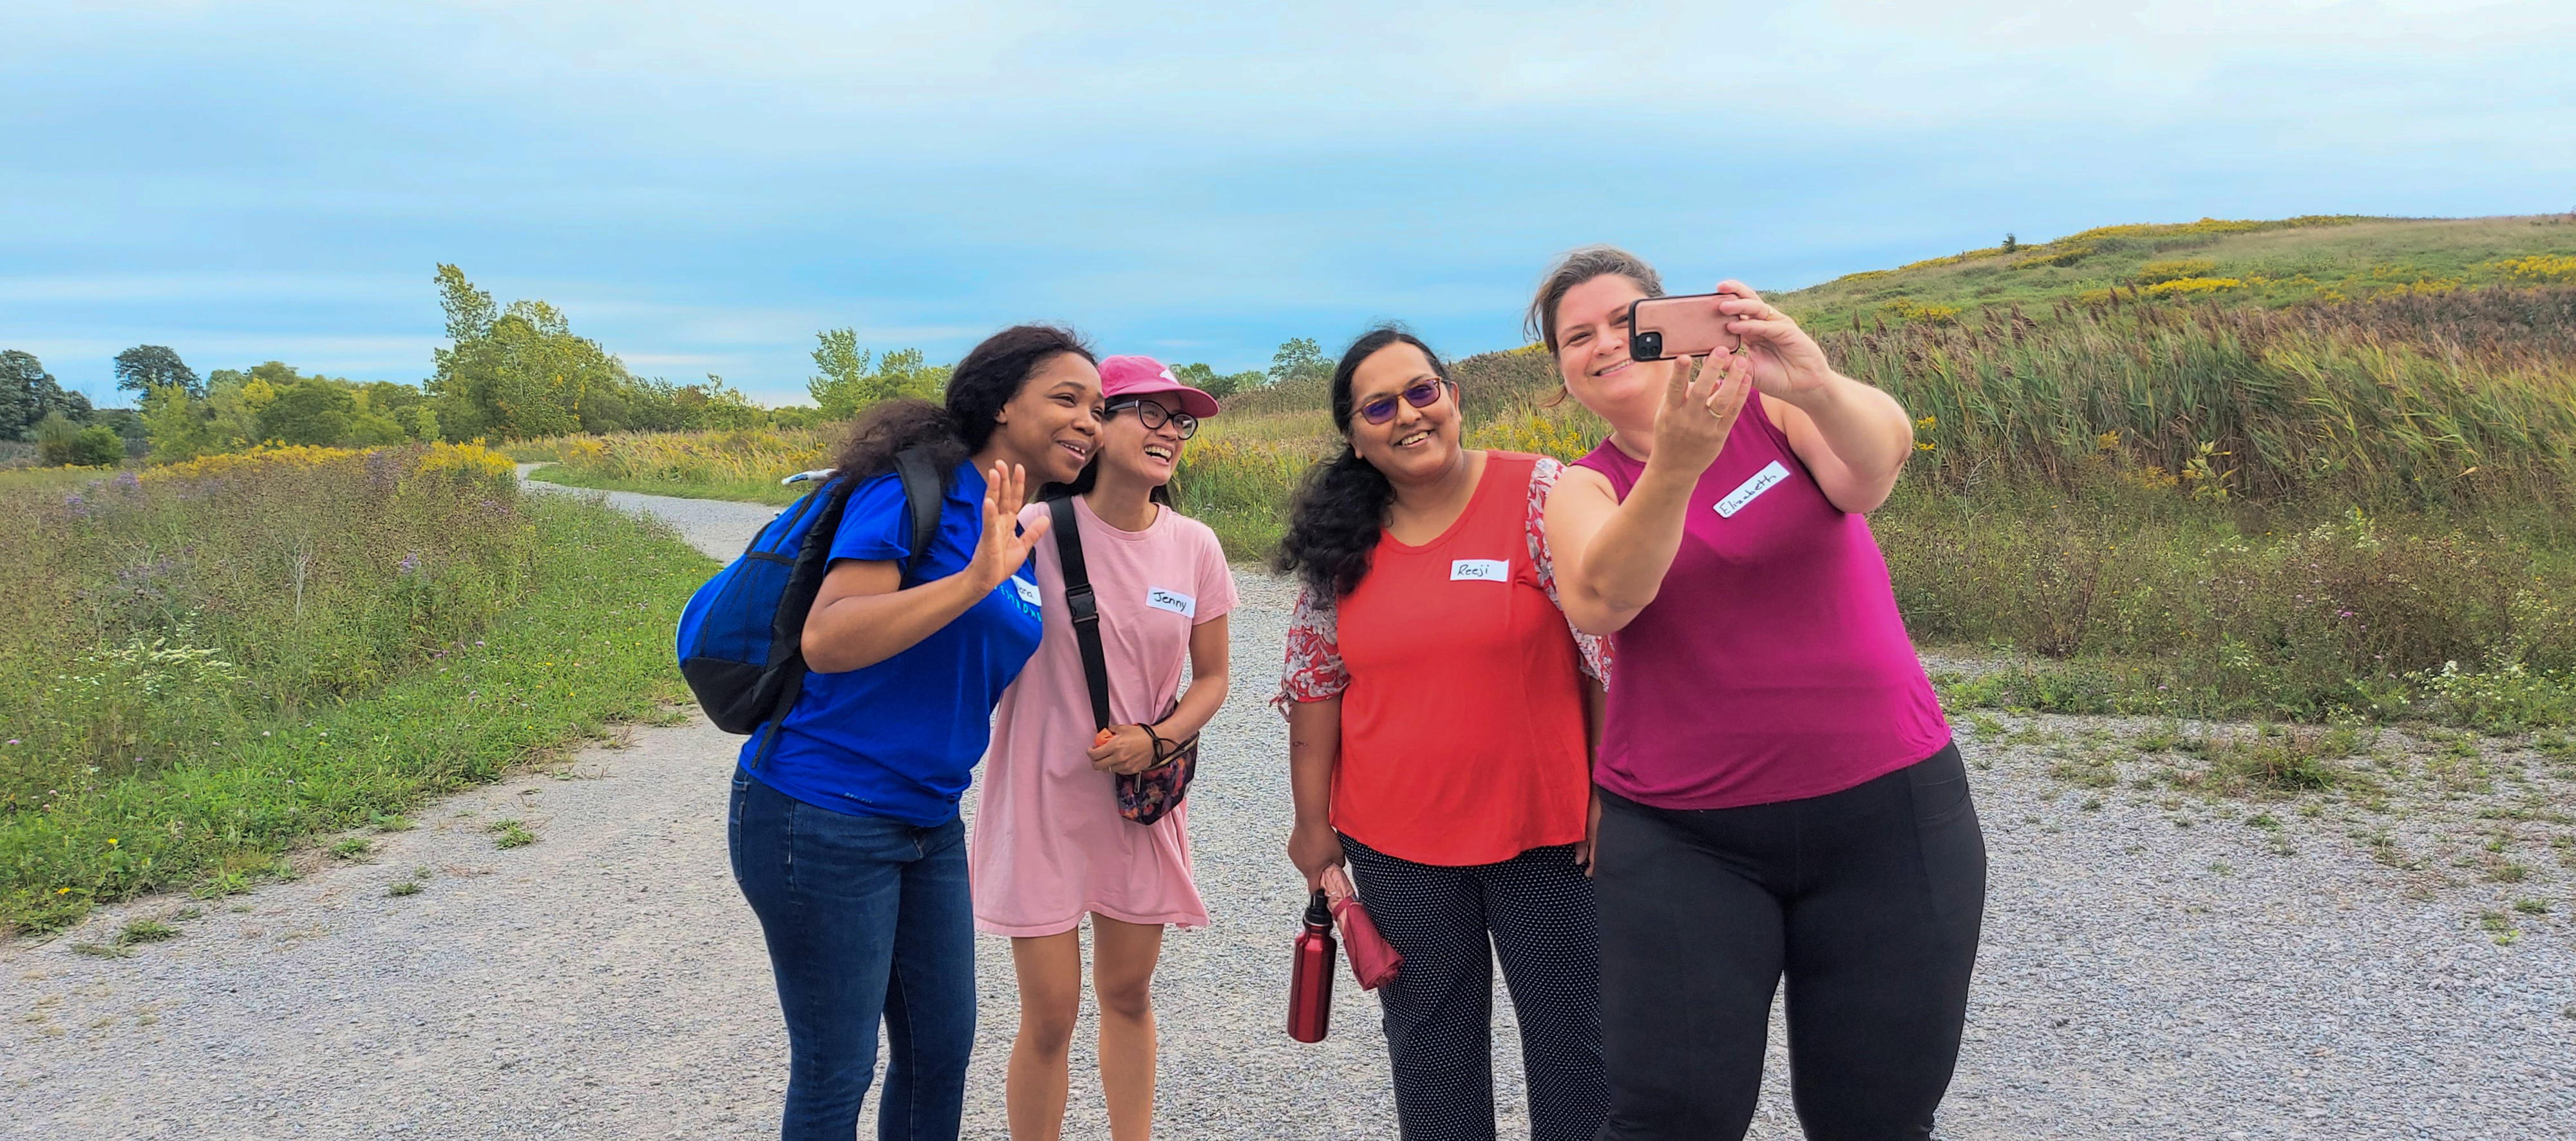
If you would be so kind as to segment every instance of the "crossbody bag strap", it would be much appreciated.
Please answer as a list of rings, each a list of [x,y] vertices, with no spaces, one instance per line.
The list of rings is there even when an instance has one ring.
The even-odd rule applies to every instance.
[[[1097,729],[1107,729],[1113,724],[1104,651],[1099,631],[1099,610],[1095,594],[1089,582],[1072,498],[1068,496],[1050,501],[1052,528],[1062,571],[1067,607],[1082,662]]]

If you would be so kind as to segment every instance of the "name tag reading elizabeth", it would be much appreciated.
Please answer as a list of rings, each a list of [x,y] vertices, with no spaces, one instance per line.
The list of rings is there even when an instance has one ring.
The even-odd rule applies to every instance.
[[[1482,581],[1503,582],[1509,579],[1509,565],[1507,560],[1491,559],[1464,559],[1452,561],[1451,581]]]
[[[1148,607],[1174,613],[1187,618],[1195,618],[1195,600],[1193,596],[1165,588],[1153,587],[1148,590],[1146,600]]]
[[[1783,464],[1775,459],[1715,504],[1715,512],[1723,518],[1730,518],[1763,493],[1787,478],[1789,473]]]

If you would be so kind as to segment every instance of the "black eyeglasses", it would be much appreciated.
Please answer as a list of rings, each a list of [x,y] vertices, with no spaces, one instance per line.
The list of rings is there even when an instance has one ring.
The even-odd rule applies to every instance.
[[[1427,408],[1438,400],[1444,388],[1454,388],[1454,382],[1443,379],[1426,379],[1407,387],[1399,394],[1406,403],[1416,408]],[[1394,417],[1397,395],[1382,395],[1366,402],[1358,408],[1359,414],[1370,424],[1385,424]]]
[[[1183,440],[1192,439],[1199,422],[1197,418],[1186,413],[1170,411],[1157,402],[1140,399],[1130,399],[1110,403],[1104,407],[1104,420],[1125,409],[1135,409],[1143,427],[1149,431],[1161,429],[1167,423],[1174,426]]]

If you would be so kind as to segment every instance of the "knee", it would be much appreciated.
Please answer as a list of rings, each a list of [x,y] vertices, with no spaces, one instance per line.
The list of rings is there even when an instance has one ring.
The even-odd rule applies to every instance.
[[[1103,1016],[1119,1018],[1132,1021],[1149,1017],[1152,1010],[1150,978],[1096,985],[1096,997]]]
[[[1074,1034],[1078,1012],[1074,1003],[1031,1005],[1024,996],[1020,1019],[1019,1040],[1024,1047],[1049,1055],[1066,1054]]]
[[[856,1043],[838,1043],[819,1048],[801,1046],[791,1050],[790,1071],[791,1101],[828,1117],[846,1113],[854,1119],[874,1078],[876,1055],[873,1034],[863,1046]]]

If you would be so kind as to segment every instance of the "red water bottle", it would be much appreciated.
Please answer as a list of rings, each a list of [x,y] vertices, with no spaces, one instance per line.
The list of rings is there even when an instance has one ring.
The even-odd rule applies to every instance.
[[[1328,1031],[1330,998],[1336,948],[1332,917],[1325,892],[1316,889],[1304,918],[1304,928],[1296,940],[1287,1030],[1293,1039],[1307,1043],[1322,1042]]]

